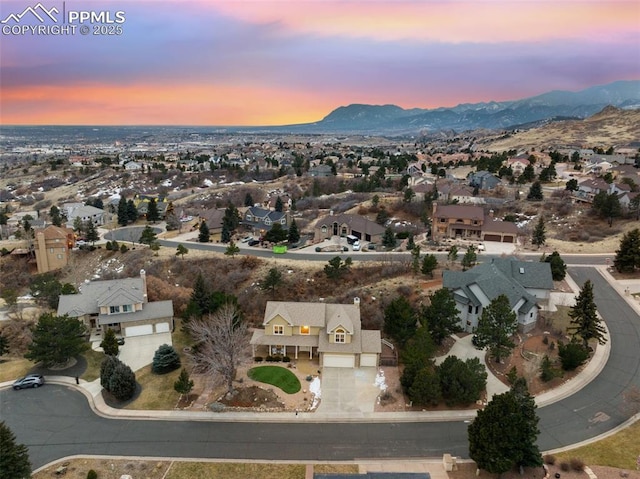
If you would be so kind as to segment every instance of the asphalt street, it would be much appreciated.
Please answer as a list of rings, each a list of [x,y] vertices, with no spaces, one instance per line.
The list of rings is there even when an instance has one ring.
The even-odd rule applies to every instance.
[[[107,419],[94,414],[83,395],[67,387],[48,385],[43,388],[19,391],[5,390],[0,392],[0,416],[16,434],[18,441],[28,445],[34,468],[59,458],[74,454],[243,459],[300,460],[350,460],[366,458],[439,457],[445,452],[464,457],[468,457],[466,427],[465,422],[319,423],[231,423],[225,422]],[[593,281],[596,303],[611,332],[612,350],[608,361],[600,375],[579,392],[562,400],[539,409],[540,425],[539,444],[542,450],[549,450],[592,438],[621,424],[630,416],[623,403],[623,391],[633,385],[640,387],[640,318],[594,268],[573,267],[569,271],[580,287],[587,278]]]

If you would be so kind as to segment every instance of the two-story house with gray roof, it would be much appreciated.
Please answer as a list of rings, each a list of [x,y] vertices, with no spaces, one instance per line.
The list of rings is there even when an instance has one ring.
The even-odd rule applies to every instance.
[[[547,304],[553,284],[550,264],[545,262],[533,262],[521,261],[510,258],[494,258],[490,262],[481,264],[465,272],[455,271],[443,271],[443,287],[450,289],[453,294],[459,314],[461,327],[468,332],[472,332],[476,329],[484,308],[488,306],[492,300],[503,294],[508,297],[512,310],[516,313],[520,331],[527,332],[535,327],[541,305]]]
[[[354,304],[329,304],[325,303],[269,301],[266,305],[262,329],[255,330],[251,340],[254,356],[261,352],[270,355],[282,355],[298,359],[301,354],[311,359],[318,357],[320,366],[348,368],[367,367],[377,367],[382,346],[380,330],[361,330],[359,298],[354,298]]]
[[[84,322],[86,327],[92,330],[96,329],[102,332],[112,329],[126,337],[172,332],[174,326],[173,317],[173,305],[172,300],[148,302],[145,270],[140,270],[140,277],[111,280],[86,282],[79,289],[79,294],[60,295],[57,314],[78,318]]]
[[[274,224],[280,224],[284,230],[288,228],[288,216],[286,213],[273,210],[265,209],[260,207],[252,206],[247,209],[243,215],[241,223],[243,225],[255,235],[262,236],[273,227]]]

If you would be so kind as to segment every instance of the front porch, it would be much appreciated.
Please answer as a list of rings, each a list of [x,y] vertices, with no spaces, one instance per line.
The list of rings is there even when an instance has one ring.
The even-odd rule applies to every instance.
[[[314,360],[318,363],[318,354],[317,347],[301,345],[290,346],[277,344],[270,344],[266,345],[262,344],[252,344],[252,358],[259,357],[265,358],[269,356],[279,356],[283,357],[287,356],[292,360],[296,360],[296,361],[304,359],[310,361]]]

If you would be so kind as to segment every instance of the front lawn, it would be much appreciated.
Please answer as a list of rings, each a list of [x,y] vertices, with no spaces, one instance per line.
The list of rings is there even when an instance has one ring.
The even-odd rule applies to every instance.
[[[251,369],[248,371],[248,375],[251,379],[278,387],[287,394],[295,394],[301,390],[301,385],[299,380],[292,372],[285,368],[277,366],[260,366]]]
[[[172,410],[176,405],[180,396],[174,389],[174,384],[180,374],[181,368],[165,374],[156,374],[151,371],[151,365],[148,365],[135,372],[137,382],[141,385],[142,389],[140,395],[125,407],[125,409],[142,410]]]

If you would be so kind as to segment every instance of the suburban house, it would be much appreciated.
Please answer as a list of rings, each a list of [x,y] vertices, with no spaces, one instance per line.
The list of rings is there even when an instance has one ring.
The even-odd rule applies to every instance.
[[[530,163],[530,161],[526,158],[521,157],[517,157],[511,158],[507,160],[507,167],[511,167],[514,177],[519,177]]]
[[[434,241],[457,238],[475,241],[493,241],[511,243],[516,242],[519,231],[515,223],[507,222],[495,219],[491,210],[487,216],[481,206],[461,205],[457,204],[451,205],[440,205],[434,202],[433,209],[432,237]]]
[[[283,229],[288,229],[288,217],[286,213],[253,206],[246,210],[242,218],[241,224],[250,230],[256,235],[261,236],[272,228],[273,225],[277,223],[281,225]]]
[[[70,252],[75,243],[75,238],[73,230],[69,228],[64,228],[51,225],[43,229],[35,231],[35,253],[38,273],[40,274],[63,268],[68,264],[69,260]]]
[[[111,280],[86,282],[80,286],[78,294],[60,295],[57,315],[65,315],[77,318],[83,321],[88,329],[104,332],[108,329],[112,329],[126,337],[129,337],[171,332],[174,326],[173,317],[173,304],[172,300],[148,302],[145,270],[140,270],[140,277]]]
[[[484,198],[480,197],[475,197],[473,194],[473,189],[466,185],[461,185],[454,183],[449,183],[438,187],[437,191],[438,193],[438,200],[450,203],[466,204],[471,203],[475,204],[484,203]]]
[[[550,264],[545,262],[533,262],[521,261],[511,258],[493,258],[491,262],[483,263],[465,272],[447,270],[443,271],[443,287],[447,288],[452,291],[460,317],[460,326],[467,332],[473,332],[477,326],[484,308],[488,306],[492,300],[503,294],[507,296],[512,309],[517,315],[519,331],[526,332],[535,327],[541,305],[547,305],[553,283]]]
[[[468,178],[470,186],[475,187],[481,190],[491,190],[497,187],[501,183],[501,179],[488,171],[483,171],[474,172],[469,174]]]
[[[345,214],[335,215],[331,212],[329,215],[317,221],[314,231],[314,240],[317,242],[336,236],[344,236],[351,235],[367,242],[381,243],[386,228],[363,216],[352,214]]]
[[[601,192],[607,192],[609,189],[609,185],[603,178],[597,177],[586,180],[582,182],[578,185],[578,189],[575,193],[575,197],[582,200],[586,201],[591,202],[596,195]]]
[[[67,219],[67,227],[73,227],[74,222],[78,217],[84,223],[91,221],[96,226],[105,225],[105,211],[99,208],[81,203],[64,203],[62,209]]]
[[[354,298],[354,304],[330,304],[324,303],[268,301],[265,309],[263,329],[254,330],[251,342],[254,357],[263,351],[268,355],[282,355],[298,359],[301,354],[310,359],[318,357],[320,366],[327,367],[353,368],[362,367],[378,367],[382,345],[380,331],[376,330],[361,330],[359,298]]]
[[[314,177],[328,177],[333,176],[332,170],[330,165],[324,164],[318,164],[320,165],[310,167],[308,171],[309,176]]]

